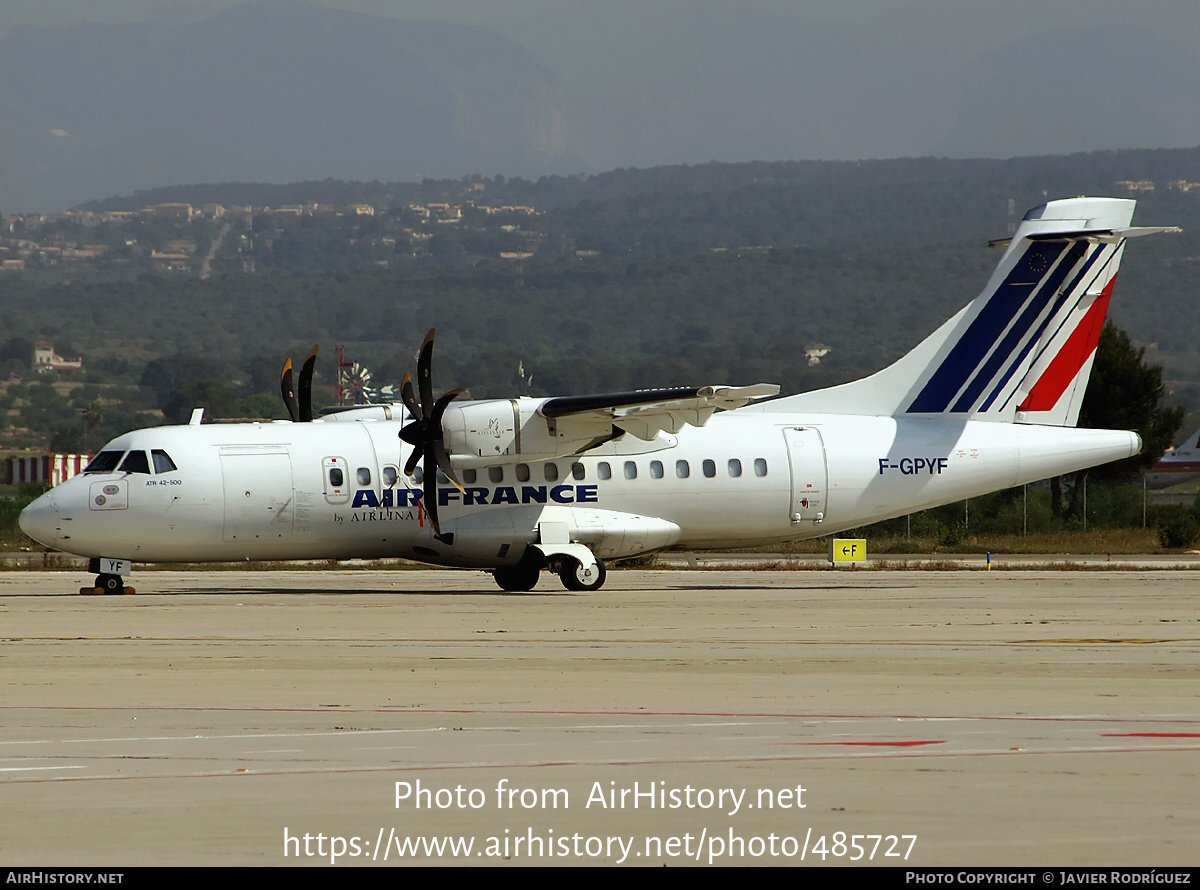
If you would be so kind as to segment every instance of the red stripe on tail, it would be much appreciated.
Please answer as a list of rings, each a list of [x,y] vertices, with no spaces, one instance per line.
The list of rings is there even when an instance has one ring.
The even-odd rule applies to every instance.
[[[1018,411],[1051,411],[1096,348],[1106,316],[1116,276],[1109,282],[1046,370],[1038,380],[1023,403],[1018,407]]]

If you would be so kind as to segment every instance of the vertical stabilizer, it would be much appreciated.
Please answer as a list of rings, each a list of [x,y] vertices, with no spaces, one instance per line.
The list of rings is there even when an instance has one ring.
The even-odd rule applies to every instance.
[[[874,375],[852,383],[778,400],[768,410],[796,410],[838,414],[902,415],[1073,426],[1076,422],[1126,237],[1168,230],[1163,228],[1129,228],[1136,202],[1126,199],[1081,197],[1050,202],[1028,212],[1010,241],[997,243],[1006,248],[983,293],[901,359]]]

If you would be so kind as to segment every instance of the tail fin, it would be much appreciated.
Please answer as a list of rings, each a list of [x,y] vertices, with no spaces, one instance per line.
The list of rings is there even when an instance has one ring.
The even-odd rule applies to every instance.
[[[904,415],[1075,426],[1126,237],[1178,229],[1130,227],[1135,201],[1111,198],[1076,198],[1048,202],[1028,212],[1011,240],[992,243],[1007,248],[983,293],[906,355],[874,375],[852,383],[778,400],[772,408],[842,414]]]

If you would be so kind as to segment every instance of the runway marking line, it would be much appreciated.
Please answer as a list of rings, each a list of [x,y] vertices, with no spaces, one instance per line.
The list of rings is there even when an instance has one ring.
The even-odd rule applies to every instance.
[[[307,707],[164,706],[107,706],[103,707],[76,705],[0,705],[0,712],[13,711],[163,713],[279,713],[322,714],[333,716],[359,714],[451,715],[589,716],[595,718],[637,716],[699,718],[722,718],[844,721],[853,720],[904,720],[925,722],[986,721],[1073,723],[1198,724],[1200,718],[1192,715],[1142,717],[1125,717],[1100,714],[1024,715],[854,714],[778,712],[705,712],[638,710],[564,710],[488,708],[425,708],[417,707],[349,708],[321,706]]]
[[[456,770],[508,770],[576,766],[597,766],[620,767],[711,764],[781,763],[846,759],[848,755],[818,754],[790,756],[707,757],[624,760],[601,760],[597,759],[490,763],[478,762],[408,765],[402,767],[407,772],[440,772]],[[288,770],[282,769],[238,769],[233,771],[140,775],[104,775],[50,778],[8,779],[0,785],[73,782],[285,777],[299,775],[316,775],[386,773],[396,773],[397,764],[382,766],[310,768]],[[1193,752],[1200,748],[1190,746],[1185,748],[1157,749],[1135,748],[1087,749],[1078,748],[1040,751],[1020,750],[971,751],[931,753],[903,752],[849,755],[853,759],[874,759],[946,757],[976,757],[1101,754],[1155,754]]]
[[[1106,733],[1101,735],[1104,737],[1135,737],[1158,738],[1200,738],[1200,733],[1167,733],[1145,732],[1137,732],[1133,733]]]

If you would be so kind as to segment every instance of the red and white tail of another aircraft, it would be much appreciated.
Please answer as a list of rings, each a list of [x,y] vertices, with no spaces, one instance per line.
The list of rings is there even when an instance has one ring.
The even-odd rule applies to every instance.
[[[1200,428],[1190,434],[1181,445],[1166,451],[1161,459],[1154,464],[1145,476],[1145,487],[1151,490],[1159,490],[1200,478]]]
[[[435,398],[432,377],[433,331],[420,351],[417,378],[402,385],[403,404],[365,406],[314,419],[309,397],[315,349],[293,388],[290,361],[280,387],[293,422],[175,426],[133,431],[108,443],[85,472],[45,494],[21,513],[21,529],[43,544],[90,557],[98,588],[119,591],[133,562],[370,558],[393,557],[489,571],[506,590],[529,590],[548,568],[571,590],[597,590],[605,581],[605,563],[668,548],[740,547],[816,537],[1135,455],[1142,443],[1133,432],[1074,428],[1126,239],[1168,229],[1131,226],[1134,200],[1076,197],[1040,205],[1025,216],[980,295],[894,364],[860,381],[781,398],[775,385],[715,385],[582,396],[456,401],[457,389]]]

